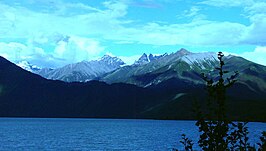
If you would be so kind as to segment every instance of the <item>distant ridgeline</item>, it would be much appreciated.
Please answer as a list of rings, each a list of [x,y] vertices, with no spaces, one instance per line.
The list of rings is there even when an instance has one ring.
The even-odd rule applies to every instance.
[[[183,48],[175,53],[158,56],[148,55],[144,54],[141,58],[132,65],[124,65],[123,61],[116,57],[105,56],[98,60],[88,62],[84,61],[76,64],[72,64],[58,69],[42,69],[32,66],[21,66],[29,71],[23,69],[5,59],[0,56],[0,116],[5,117],[71,117],[138,118],[171,119],[193,119],[192,107],[195,100],[204,104],[206,96],[204,88],[205,84],[199,75],[202,73],[208,73],[214,76],[218,74],[212,71],[218,64],[217,53],[191,53]],[[243,58],[229,55],[224,60],[226,65],[224,69],[232,72],[239,71],[238,81],[227,93],[227,103],[229,116],[235,120],[266,121],[266,67],[249,61]]]

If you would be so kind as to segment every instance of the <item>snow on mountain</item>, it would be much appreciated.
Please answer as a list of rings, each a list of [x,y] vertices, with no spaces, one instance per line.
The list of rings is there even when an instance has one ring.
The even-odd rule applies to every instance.
[[[32,72],[35,72],[41,70],[41,68],[35,65],[33,65],[26,61],[21,61],[17,63],[16,64],[16,65],[24,69],[25,70]]]
[[[78,81],[79,82],[84,82],[92,80],[102,75],[112,71],[118,68],[125,64],[122,60],[116,57],[112,57],[108,55],[104,55],[103,57],[97,60],[88,61],[84,61],[72,64],[67,65],[63,67],[52,70],[46,69],[40,70],[40,71],[36,73],[48,79],[59,80],[70,82]]]
[[[27,70],[40,75],[48,79],[59,80],[70,82],[78,81],[79,82],[84,82],[89,81],[95,79],[108,79],[112,79],[109,81],[116,81],[120,82],[123,78],[129,77],[133,75],[141,75],[149,73],[156,72],[160,69],[160,73],[164,70],[171,70],[175,71],[177,67],[180,71],[208,69],[211,69],[217,62],[217,54],[213,52],[193,53],[186,50],[182,48],[176,52],[169,54],[158,55],[148,54],[144,53],[133,65],[125,66],[125,63],[119,58],[114,56],[106,55],[96,60],[88,61],[84,61],[72,64],[67,65],[63,67],[55,69],[45,68],[41,69],[36,66],[32,65],[26,61],[19,62],[17,65]],[[190,65],[181,65],[178,67],[181,62]],[[182,69],[185,67],[187,69]]]
[[[182,56],[182,58],[181,59],[189,64],[192,64],[196,62],[199,63],[203,61],[207,61],[212,60],[214,61],[219,59],[217,59],[217,54],[213,52],[207,52],[205,53],[194,53]]]
[[[35,72],[33,72],[41,76],[46,78],[47,77],[48,77],[50,72],[53,72],[51,71],[55,69],[47,68],[42,68],[42,69]]]
[[[137,61],[136,60],[134,64],[137,65],[145,64],[149,62],[149,59],[146,53],[144,53]]]
[[[194,53],[190,52],[185,49],[181,49],[177,51],[177,52],[160,56],[153,60],[152,55],[147,55],[144,53],[132,66],[128,66],[120,68],[116,70],[105,75],[100,80],[110,83],[118,83],[122,82],[132,84],[134,84],[145,87],[153,84],[157,84],[166,80],[173,78],[179,78],[188,79],[192,77],[192,79],[197,77],[194,73],[199,73],[203,70],[210,70],[214,68],[217,64],[219,60],[216,59],[217,55],[216,53],[205,52],[199,53]]]
[[[182,56],[181,59],[183,61],[184,61],[190,65],[196,65],[202,69],[205,69],[206,67],[206,65],[211,66],[214,62],[218,61],[217,56],[217,54],[213,52],[204,52],[202,53],[193,53],[186,55]]]
[[[97,60],[100,62],[104,62],[112,66],[117,66],[118,67],[125,64],[120,58],[114,56],[114,57],[109,55],[105,55],[101,58]]]
[[[183,48],[182,48],[175,53],[177,56],[182,56],[191,54],[193,53]]]

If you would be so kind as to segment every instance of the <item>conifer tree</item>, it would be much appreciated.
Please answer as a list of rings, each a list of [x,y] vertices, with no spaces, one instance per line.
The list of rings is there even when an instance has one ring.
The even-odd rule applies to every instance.
[[[255,146],[251,146],[249,142],[248,133],[247,122],[233,122],[228,119],[226,115],[226,90],[234,84],[238,75],[237,71],[233,74],[225,79],[224,76],[230,72],[223,69],[225,64],[223,60],[224,54],[221,52],[218,53],[219,67],[214,68],[218,71],[218,80],[216,81],[204,74],[202,74],[202,78],[207,84],[206,88],[208,92],[207,107],[207,113],[203,113],[197,104],[195,111],[197,120],[196,125],[199,129],[200,135],[198,142],[199,147],[203,150],[212,151],[232,151],[237,150],[244,151],[251,150],[249,151],[255,150]],[[181,142],[184,146],[184,150],[189,151],[193,151],[193,142],[183,134]],[[266,132],[263,132],[263,134],[260,138],[261,142],[256,144],[259,146],[258,150],[261,151],[266,150]]]

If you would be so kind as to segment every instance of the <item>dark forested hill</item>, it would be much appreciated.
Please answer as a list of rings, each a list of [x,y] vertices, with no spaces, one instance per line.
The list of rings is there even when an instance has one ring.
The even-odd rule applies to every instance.
[[[103,82],[93,81],[85,83],[67,83],[60,81],[47,80],[37,75],[33,74],[18,67],[5,59],[1,57],[0,62],[0,116],[51,117],[101,117],[124,118],[135,118],[143,111],[155,105],[162,103],[170,98],[169,92],[154,92],[157,90],[146,89],[127,84],[112,84],[110,85]]]
[[[193,101],[197,100],[201,103],[204,103],[205,97],[204,85],[178,78],[171,78],[162,82],[159,84],[144,88],[133,85],[121,83],[111,84],[107,84],[103,82],[96,81],[92,81],[84,83],[67,83],[60,81],[47,80],[39,76],[24,70],[18,67],[4,58],[0,57],[0,117],[79,117],[124,118],[143,118],[166,119],[193,119],[192,108]],[[228,92],[229,96],[228,107],[229,105],[229,115],[235,119],[250,119],[256,121],[266,121],[266,98],[262,87],[258,85],[253,85],[248,80],[245,82],[239,82]],[[246,71],[249,76],[257,77],[257,72],[261,71],[260,66],[255,66]]]

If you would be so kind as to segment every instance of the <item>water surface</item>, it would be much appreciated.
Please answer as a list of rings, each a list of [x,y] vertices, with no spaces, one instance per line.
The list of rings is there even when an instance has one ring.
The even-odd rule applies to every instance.
[[[195,139],[198,137],[198,131],[194,121],[178,121],[156,120],[137,120],[115,119],[76,119],[52,118],[48,119],[44,118],[0,118],[0,150],[170,150],[173,148],[180,148],[181,146],[179,142],[181,134],[184,133],[190,138]],[[251,142],[256,142],[259,140],[259,136],[262,130],[266,130],[266,123],[249,123],[250,137]]]

